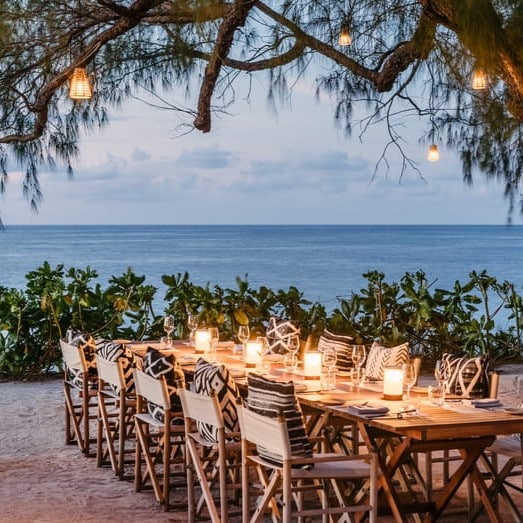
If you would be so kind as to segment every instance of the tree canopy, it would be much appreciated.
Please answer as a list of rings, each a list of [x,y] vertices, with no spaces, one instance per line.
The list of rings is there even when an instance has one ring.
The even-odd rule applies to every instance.
[[[523,120],[523,0],[283,0],[172,0],[0,0],[0,191],[5,191],[9,171],[16,167],[26,172],[22,188],[35,209],[42,196],[38,173],[61,162],[70,169],[78,152],[80,135],[108,124],[108,110],[144,93],[156,94],[165,106],[182,111],[169,97],[171,90],[197,84],[197,104],[186,113],[190,125],[201,132],[211,132],[213,114],[234,102],[237,78],[258,75],[264,71],[269,95],[292,91],[293,82],[305,74],[313,75],[319,93],[327,93],[336,101],[334,117],[350,132],[354,129],[354,108],[361,103],[366,107],[363,130],[381,121],[388,125],[389,142],[384,145],[383,159],[392,145],[402,154],[400,120],[411,115],[426,122],[426,134],[420,138],[428,143],[441,143],[459,153],[465,182],[472,183],[475,174],[503,181],[511,215],[519,199],[523,160],[522,126]],[[67,85],[76,67],[86,67],[96,86],[91,100],[77,103],[68,99]],[[470,81],[473,73],[480,70],[488,75],[484,89],[474,89]],[[341,30],[350,34],[351,45],[340,45]],[[404,169],[414,164],[403,154]]]

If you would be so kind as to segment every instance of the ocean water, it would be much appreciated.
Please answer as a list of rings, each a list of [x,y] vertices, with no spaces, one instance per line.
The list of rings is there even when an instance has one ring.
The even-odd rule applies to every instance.
[[[509,280],[521,292],[523,280],[523,226],[382,226],[323,225],[277,226],[168,226],[11,226],[0,232],[0,286],[25,288],[25,275],[47,261],[53,266],[64,263],[65,267],[85,268],[89,266],[98,272],[100,283],[105,284],[111,276],[119,276],[131,267],[137,275],[146,275],[145,282],[158,287],[157,298],[162,301],[166,289],[161,282],[161,275],[187,271],[192,282],[199,285],[207,283],[236,288],[235,276],[247,277],[252,288],[264,285],[275,290],[296,286],[308,300],[321,302],[330,310],[338,304],[337,297],[346,297],[367,285],[362,275],[369,270],[378,270],[385,273],[387,282],[398,281],[407,272],[424,271],[435,286],[450,289],[456,280],[467,281],[469,272],[486,270],[500,281]]]

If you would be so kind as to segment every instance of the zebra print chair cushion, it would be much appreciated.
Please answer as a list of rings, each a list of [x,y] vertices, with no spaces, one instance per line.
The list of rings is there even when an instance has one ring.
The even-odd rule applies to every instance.
[[[87,380],[91,383],[92,387],[96,387],[97,373],[95,353],[96,353],[96,346],[95,339],[89,334],[78,330],[68,329],[66,333],[65,340],[68,344],[79,348],[83,351],[85,360],[87,365]],[[66,368],[68,379],[76,388],[82,389],[83,387],[84,374],[82,369],[78,369]]]
[[[266,335],[269,345],[269,352],[276,354],[286,354],[289,349],[289,338],[300,335],[300,329],[291,322],[293,321],[279,319],[275,317],[271,317],[266,331]]]
[[[247,408],[266,417],[276,418],[281,412],[284,416],[289,434],[292,455],[298,457],[312,457],[312,448],[306,433],[304,417],[299,403],[296,397],[294,384],[292,381],[286,382],[276,382],[256,374],[248,374],[248,381]],[[258,452],[265,460],[278,465],[282,464],[281,456],[269,452],[265,449],[258,447]]]
[[[349,336],[335,334],[325,329],[320,336],[318,342],[318,350],[321,352],[327,348],[333,347],[337,354],[336,366],[341,370],[348,370],[354,367],[352,356],[353,345],[354,339]]]
[[[126,395],[134,392],[135,388],[133,373],[133,369],[135,362],[133,352],[121,343],[116,343],[112,341],[103,339],[98,339],[96,342],[96,354],[109,361],[114,362],[121,359],[123,363],[122,367],[123,367]],[[117,394],[119,391],[116,386],[111,386]]]
[[[446,392],[450,394],[473,398],[485,398],[489,396],[489,360],[487,355],[483,356],[471,358],[464,356],[459,356],[445,352],[442,356],[442,361],[448,377]]]
[[[196,364],[194,374],[194,391],[201,394],[210,395],[213,390],[219,402],[224,421],[226,432],[239,432],[239,426],[236,405],[236,401],[240,396],[238,388],[236,383],[226,367],[222,364],[216,364],[210,363],[203,358],[199,358]],[[197,428],[201,436],[206,440],[212,442],[217,442],[217,431],[215,427],[198,421]]]
[[[180,387],[185,388],[185,377],[182,369],[173,354],[165,355],[159,351],[152,347],[148,347],[143,360],[143,372],[157,379],[163,376],[165,379],[169,395],[171,408],[171,412],[178,413],[182,410],[180,400],[177,394],[177,389]],[[148,410],[152,417],[163,424],[165,412],[162,406],[156,404],[148,401]]]
[[[374,342],[370,349],[366,359],[365,368],[365,374],[368,379],[375,380],[383,380],[384,370],[385,366],[401,366],[401,365],[409,362],[409,345],[406,343],[393,347],[385,347],[376,342]]]

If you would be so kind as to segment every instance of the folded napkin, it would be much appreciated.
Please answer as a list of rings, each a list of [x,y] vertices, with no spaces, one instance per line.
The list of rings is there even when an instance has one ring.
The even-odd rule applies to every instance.
[[[498,399],[494,398],[484,398],[480,399],[474,399],[470,400],[470,404],[476,408],[484,408],[501,407],[502,403]]]
[[[368,405],[352,405],[348,407],[348,412],[353,414],[367,416],[378,416],[387,414],[389,411],[388,407],[377,405],[372,405],[366,404]]]

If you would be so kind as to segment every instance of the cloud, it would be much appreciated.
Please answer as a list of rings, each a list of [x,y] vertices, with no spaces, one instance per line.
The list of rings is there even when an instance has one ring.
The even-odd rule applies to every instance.
[[[223,150],[217,145],[210,147],[185,150],[178,156],[177,163],[180,167],[185,168],[220,169],[230,166],[234,157],[231,151]]]

